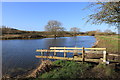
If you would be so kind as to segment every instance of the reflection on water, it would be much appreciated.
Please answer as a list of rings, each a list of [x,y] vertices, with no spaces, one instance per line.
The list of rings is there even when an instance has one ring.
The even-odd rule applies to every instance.
[[[74,46],[79,47],[89,47],[93,46],[94,42],[95,42],[95,38],[92,36],[81,36],[77,37],[63,37],[55,39],[53,38],[38,39],[26,40],[2,40],[2,52],[3,50],[2,54],[3,64],[2,63],[3,69],[3,74],[11,74],[13,72],[18,71],[22,73],[22,71],[26,71],[34,68],[38,65],[39,62],[40,64],[40,59],[36,59],[35,57],[36,53],[36,49],[49,49],[47,48],[55,46],[58,47],[76,47]],[[69,57],[73,56],[70,54],[68,54]],[[62,56],[64,55],[58,54],[58,56]]]

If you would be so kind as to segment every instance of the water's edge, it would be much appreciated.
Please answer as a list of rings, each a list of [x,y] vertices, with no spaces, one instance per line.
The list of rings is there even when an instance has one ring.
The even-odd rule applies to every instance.
[[[31,74],[35,73],[36,70],[38,70],[38,67],[40,69],[41,64],[39,64],[38,66],[36,66],[36,68],[30,70],[26,73],[22,75],[23,76],[25,77],[27,75],[28,76],[28,74],[30,75]],[[84,41],[84,39],[82,41],[80,37],[81,43],[78,38],[78,42],[76,41],[77,43],[79,43],[78,45],[82,43],[83,46],[83,43],[86,43],[86,42],[83,42]],[[51,40],[52,38],[45,38],[45,39],[40,39],[40,40],[45,40],[46,43],[46,40],[48,41],[48,44],[51,43],[47,40],[50,39]],[[70,43],[68,42],[70,39],[67,40],[68,43],[66,43],[67,46],[69,46]],[[58,39],[58,42],[59,42],[59,39],[61,40],[64,40],[64,37]],[[93,46],[90,46],[92,47],[95,46],[97,44],[97,41],[94,44]],[[73,45],[74,42],[74,40],[72,40],[73,43],[70,44]],[[18,75],[17,77],[20,77],[21,75]],[[87,37],[87,36],[83,36],[83,37]],[[56,45],[62,44],[60,43]],[[61,42],[64,43],[64,41]],[[7,77],[10,77],[10,76],[7,76]],[[68,37],[69,39],[70,37]],[[37,40],[38,41],[39,39]],[[91,37],[90,37],[91,38]],[[73,38],[74,39],[74,38]],[[53,41],[54,41],[54,40]],[[56,40],[55,40],[56,41]],[[89,40],[88,40],[89,41]],[[29,41],[28,41],[29,42]],[[66,42],[66,41],[65,42]],[[80,43],[79,42],[80,42]],[[92,43],[92,42],[91,42]],[[36,45],[35,45],[36,46]],[[38,46],[39,47],[39,46]],[[36,48],[37,49],[37,48]]]

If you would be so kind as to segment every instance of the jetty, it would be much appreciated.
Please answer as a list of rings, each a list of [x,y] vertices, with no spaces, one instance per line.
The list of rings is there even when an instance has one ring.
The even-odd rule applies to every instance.
[[[53,59],[68,60],[80,61],[85,62],[95,62],[100,63],[101,62],[106,63],[107,61],[107,57],[108,53],[107,55],[107,49],[105,48],[87,48],[81,47],[83,48],[75,47],[51,47],[48,49],[37,49],[36,52],[40,52],[40,54],[35,56],[37,58],[42,58]],[[102,58],[89,58],[85,57],[89,54],[96,55],[97,53],[97,55],[101,54],[102,56]],[[62,54],[64,55],[61,57],[57,56],[57,53]],[[68,57],[67,54],[69,54],[72,53],[72,57]],[[54,55],[51,55],[52,54]]]

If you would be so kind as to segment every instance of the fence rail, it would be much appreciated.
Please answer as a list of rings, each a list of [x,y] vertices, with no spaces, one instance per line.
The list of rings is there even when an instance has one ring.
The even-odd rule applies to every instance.
[[[82,49],[84,48],[74,47],[50,47],[50,49]],[[94,50],[106,50],[106,48],[85,48],[83,49]]]

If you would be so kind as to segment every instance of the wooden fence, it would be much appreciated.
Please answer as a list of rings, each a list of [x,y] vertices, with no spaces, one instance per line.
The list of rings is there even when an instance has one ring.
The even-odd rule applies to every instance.
[[[40,52],[41,53],[40,57],[39,55],[36,55],[36,58],[42,58],[55,59],[70,60],[81,61],[85,62],[83,61],[97,62],[106,62],[107,61],[107,57],[106,48],[87,48],[81,47],[83,48],[73,47],[50,47],[50,49],[49,50],[45,49],[37,49],[36,52]],[[85,58],[85,54],[103,54],[103,58],[101,59],[102,58],[98,59],[89,59]],[[55,54],[52,56],[44,56],[44,52],[51,54],[49,53],[53,52]],[[59,52],[60,53],[64,53],[64,57],[57,57],[57,53]],[[66,56],[68,55],[65,53],[73,53],[73,57],[71,58]],[[82,53],[81,56],[80,58],[80,54],[77,53]]]

